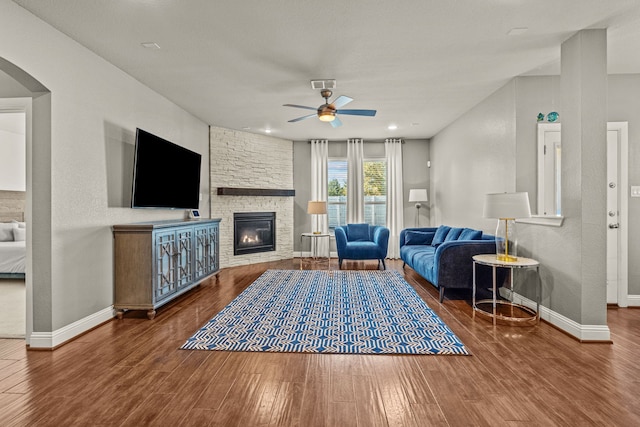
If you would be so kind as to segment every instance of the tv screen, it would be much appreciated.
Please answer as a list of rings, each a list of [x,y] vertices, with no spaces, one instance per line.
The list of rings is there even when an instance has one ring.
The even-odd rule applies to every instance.
[[[136,134],[132,202],[132,208],[198,209],[199,205],[201,155],[143,130],[137,129]]]

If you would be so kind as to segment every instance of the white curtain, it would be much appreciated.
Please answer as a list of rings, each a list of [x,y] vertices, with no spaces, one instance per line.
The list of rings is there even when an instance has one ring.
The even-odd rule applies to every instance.
[[[328,201],[328,140],[311,140],[311,200],[316,201]],[[312,230],[324,233],[328,233],[328,215],[312,215]],[[328,238],[316,238],[317,244],[317,250],[319,254],[327,254]],[[305,212],[308,207],[304,206]]]
[[[403,218],[404,214],[403,191],[402,147],[402,139],[385,139],[385,154],[387,166],[387,225],[390,231],[388,249],[388,258],[399,258],[399,237],[400,233],[404,227]]]
[[[363,166],[363,146],[364,144],[362,139],[347,139],[347,223],[360,223],[364,222],[364,187],[363,183],[364,179]]]

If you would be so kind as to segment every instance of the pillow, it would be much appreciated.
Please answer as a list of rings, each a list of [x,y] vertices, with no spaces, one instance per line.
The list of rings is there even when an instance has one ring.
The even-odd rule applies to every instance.
[[[439,226],[435,233],[434,237],[431,244],[432,246],[436,247],[443,243],[451,227],[442,225],[440,226]]]
[[[21,222],[14,220],[10,221],[14,224],[17,224],[18,228],[26,228],[26,222]]]
[[[13,229],[13,236],[15,241],[25,241],[26,239],[26,229],[24,228],[19,228],[19,227]]]
[[[347,224],[347,235],[349,241],[370,241],[369,234],[369,224],[363,223],[365,224]]]
[[[464,228],[458,239],[459,240],[481,240],[483,232],[479,230],[476,230],[468,228]]]
[[[433,232],[407,231],[405,233],[405,245],[429,245],[434,235]]]
[[[445,237],[445,242],[458,240],[459,237],[463,230],[463,228],[451,228],[447,234],[446,239]]]
[[[0,223],[0,241],[12,241],[14,240],[13,229],[18,228],[18,225],[15,223]]]

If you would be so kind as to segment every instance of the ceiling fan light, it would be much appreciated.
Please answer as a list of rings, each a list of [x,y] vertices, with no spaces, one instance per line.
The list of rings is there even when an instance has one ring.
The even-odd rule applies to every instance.
[[[335,118],[335,113],[328,111],[322,111],[318,113],[318,116],[320,120],[326,122],[330,122],[334,120]]]

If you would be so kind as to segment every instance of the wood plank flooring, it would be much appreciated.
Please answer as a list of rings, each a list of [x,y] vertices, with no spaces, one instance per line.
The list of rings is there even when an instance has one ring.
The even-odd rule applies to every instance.
[[[27,351],[22,340],[0,340],[0,426],[395,426],[640,426],[640,373],[637,362],[640,351],[640,309],[608,309],[613,344],[582,344],[545,323],[532,327],[495,326],[481,318],[472,319],[467,295],[454,295],[439,305],[435,288],[408,268],[404,277],[472,352],[472,356],[346,355],[281,353],[252,353],[178,350],[186,340],[268,268],[298,268],[298,259],[221,270],[218,276],[158,311],[157,317],[149,322],[144,313],[128,312],[122,320],[114,320],[53,351]],[[376,268],[375,262],[345,262],[344,268]],[[388,268],[402,270],[402,262],[388,261]]]

